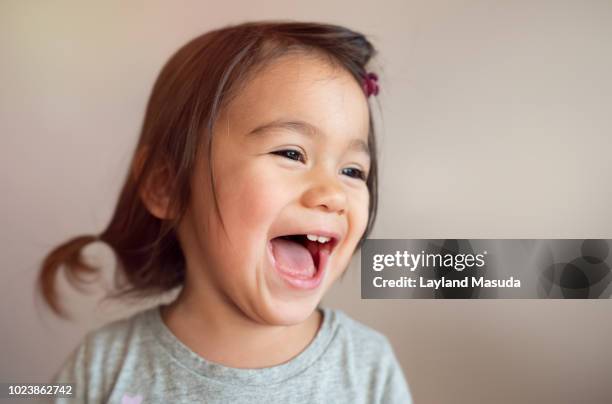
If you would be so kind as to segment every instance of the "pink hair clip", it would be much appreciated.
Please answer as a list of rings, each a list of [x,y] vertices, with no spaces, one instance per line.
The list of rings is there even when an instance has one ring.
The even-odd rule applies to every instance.
[[[363,89],[368,99],[372,94],[376,96],[379,92],[378,77],[375,73],[371,72],[366,74],[366,75],[363,79]]]

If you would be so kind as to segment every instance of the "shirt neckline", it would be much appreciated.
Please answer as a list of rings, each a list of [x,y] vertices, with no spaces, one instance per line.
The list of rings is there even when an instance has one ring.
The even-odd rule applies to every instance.
[[[194,352],[176,337],[163,321],[161,314],[161,304],[146,311],[144,317],[150,329],[157,340],[171,356],[188,369],[205,377],[215,379],[224,383],[242,385],[268,385],[283,382],[300,373],[313,364],[323,353],[330,343],[337,327],[336,313],[331,309],[324,307],[318,307],[323,316],[322,323],[316,335],[306,348],[293,358],[284,363],[270,367],[251,369],[230,367],[210,361]]]

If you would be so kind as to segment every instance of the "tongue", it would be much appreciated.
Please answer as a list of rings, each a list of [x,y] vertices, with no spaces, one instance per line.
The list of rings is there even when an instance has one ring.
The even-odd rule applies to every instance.
[[[283,272],[287,272],[300,277],[311,278],[315,272],[315,268],[312,255],[307,248],[298,242],[285,239],[279,237],[271,240],[273,254],[279,267]]]

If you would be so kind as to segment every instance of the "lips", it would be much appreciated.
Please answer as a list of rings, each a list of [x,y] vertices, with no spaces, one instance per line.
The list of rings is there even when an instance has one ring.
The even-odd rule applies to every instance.
[[[277,274],[292,288],[302,290],[310,290],[318,287],[325,275],[328,259],[340,239],[336,233],[324,231],[314,231],[306,233],[289,234],[276,237],[268,241],[268,255]],[[325,241],[329,238],[326,242],[313,241],[313,239]],[[306,235],[311,235],[309,240]]]

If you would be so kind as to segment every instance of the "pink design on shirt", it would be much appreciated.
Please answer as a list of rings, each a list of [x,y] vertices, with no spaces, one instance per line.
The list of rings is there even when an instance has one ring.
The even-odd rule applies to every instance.
[[[143,398],[142,395],[138,395],[134,396],[133,397],[126,393],[126,394],[123,395],[122,399],[121,404],[141,404]]]

